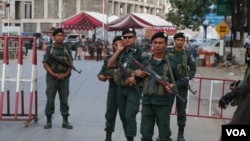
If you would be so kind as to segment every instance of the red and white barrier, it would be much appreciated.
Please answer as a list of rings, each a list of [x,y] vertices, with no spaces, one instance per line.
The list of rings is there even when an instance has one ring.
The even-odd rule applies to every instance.
[[[3,62],[1,82],[1,86],[0,107],[0,120],[10,120],[17,121],[22,120],[20,121],[25,121],[25,126],[28,126],[31,120],[37,121],[37,85],[37,57],[36,38],[27,37],[11,36],[0,36],[0,39],[4,40],[3,55]],[[23,75],[23,42],[25,39],[28,40],[33,39],[32,54],[31,74],[30,78],[24,78]],[[16,57],[17,63],[16,76],[15,78],[11,78],[9,74],[9,67],[13,67],[13,66],[9,64],[10,57],[9,56],[9,49],[12,48],[16,48],[17,50],[17,59]],[[24,86],[24,82],[26,82],[30,83],[29,99],[28,108],[27,112],[25,112],[25,104],[28,102],[24,103],[25,97],[28,93],[25,93]],[[11,92],[10,87],[10,82],[15,82],[16,91],[14,100],[11,99],[13,95]],[[10,40],[18,42],[18,46],[16,47],[10,47],[9,44]],[[14,110],[10,110],[12,105],[14,106]],[[6,110],[6,114],[5,112],[4,110]],[[21,102],[20,104],[18,103]],[[21,110],[20,112],[18,111]]]

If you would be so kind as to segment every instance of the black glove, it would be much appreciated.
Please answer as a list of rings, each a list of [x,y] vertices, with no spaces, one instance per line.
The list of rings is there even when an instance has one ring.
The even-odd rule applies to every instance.
[[[189,82],[190,78],[187,76],[183,77],[181,80],[181,84],[184,86],[188,87],[189,86]]]
[[[226,109],[226,108],[231,100],[233,99],[233,94],[234,93],[230,92],[221,97],[218,103],[218,106],[221,108]]]
[[[238,101],[238,97],[242,94],[242,88],[236,87],[238,88],[233,89],[232,92],[229,92],[220,98],[219,103],[219,107],[225,109],[226,109],[226,108],[231,101],[232,104],[230,105],[234,106],[236,105]]]
[[[234,81],[234,82],[230,84],[230,90],[232,90],[236,88],[239,84],[241,81],[242,80],[236,80],[238,81]]]

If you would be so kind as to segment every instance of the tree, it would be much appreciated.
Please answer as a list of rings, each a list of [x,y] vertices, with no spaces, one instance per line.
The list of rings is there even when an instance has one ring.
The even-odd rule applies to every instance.
[[[170,3],[172,8],[170,10],[166,16],[166,18],[169,22],[170,21],[175,25],[177,29],[182,29],[189,28],[193,30],[199,30],[199,26],[204,22],[206,13],[209,13],[209,11],[208,7],[212,5],[212,1],[214,0],[169,0]]]
[[[243,3],[246,1],[242,0],[232,0],[232,6],[233,4],[232,9],[232,31],[231,31],[234,36],[232,37],[234,38],[233,47],[242,47],[244,43],[243,40],[244,42],[244,24],[246,19],[244,15],[244,7],[242,6],[246,5]],[[236,40],[236,38],[239,34],[240,36],[240,40]]]

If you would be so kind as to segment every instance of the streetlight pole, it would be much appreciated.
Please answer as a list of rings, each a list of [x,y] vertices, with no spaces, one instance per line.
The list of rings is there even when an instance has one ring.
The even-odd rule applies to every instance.
[[[208,20],[205,20],[203,23],[204,35],[203,40],[204,38],[204,43],[207,39],[207,28],[209,23]]]
[[[111,0],[107,0],[107,9],[106,16],[107,14],[106,23],[106,40],[104,41],[108,41],[108,31],[107,26],[109,22],[108,17],[109,19],[109,3],[113,1]]]
[[[59,21],[59,26],[61,29],[61,24],[64,20],[65,14],[64,12],[66,3],[64,3],[63,2],[62,7],[60,3],[60,5],[62,8],[61,7],[61,11],[59,11],[58,15],[60,22]]]
[[[9,28],[10,24],[10,0],[9,0],[5,2],[5,6],[7,7],[8,13],[7,11],[8,17],[8,27],[7,25],[8,29],[7,27],[8,31],[7,29],[7,34],[9,37],[10,26]]]

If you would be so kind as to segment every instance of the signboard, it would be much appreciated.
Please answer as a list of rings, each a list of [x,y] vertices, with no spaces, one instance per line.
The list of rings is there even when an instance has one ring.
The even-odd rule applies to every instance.
[[[217,15],[226,16],[230,16],[232,12],[232,6],[231,1],[229,2],[218,2],[217,7]]]
[[[213,26],[217,26],[219,24],[223,21],[224,21],[224,16],[217,16],[216,13],[210,13],[205,15],[205,19],[208,20],[209,23],[207,24]]]
[[[230,28],[227,24],[226,22],[222,22],[215,28],[218,33],[222,39],[223,37],[224,39],[224,36],[228,34],[230,32]]]

